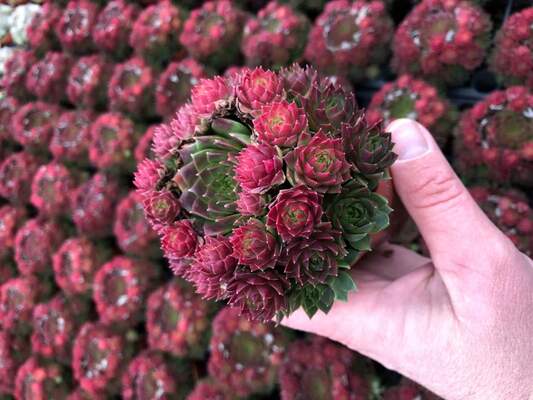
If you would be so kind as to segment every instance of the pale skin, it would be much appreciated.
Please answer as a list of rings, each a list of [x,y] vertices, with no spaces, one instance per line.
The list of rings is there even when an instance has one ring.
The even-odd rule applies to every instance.
[[[385,245],[359,263],[352,275],[359,286],[346,303],[337,301],[327,315],[320,312],[310,320],[301,309],[282,322],[286,326],[328,337],[353,349],[412,379],[447,400],[533,400],[533,261],[518,250],[487,218],[473,200],[444,157],[428,131],[416,122],[400,118],[386,128],[392,133],[398,160],[392,167],[393,182],[397,193],[421,232],[431,254],[431,260],[399,246]]]

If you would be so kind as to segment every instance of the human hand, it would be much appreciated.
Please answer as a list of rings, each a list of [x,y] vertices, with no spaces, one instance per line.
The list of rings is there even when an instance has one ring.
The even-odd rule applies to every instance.
[[[400,118],[387,127],[392,133],[398,160],[392,167],[393,182],[400,198],[417,225],[430,251],[431,261],[399,246],[385,245],[356,265],[353,275],[359,290],[350,295],[347,303],[336,302],[327,315],[319,312],[310,320],[301,309],[282,321],[282,325],[331,338],[401,373],[448,400],[464,399],[509,400],[533,399],[533,261],[518,250],[485,216],[453,171],[427,130],[415,121]]]

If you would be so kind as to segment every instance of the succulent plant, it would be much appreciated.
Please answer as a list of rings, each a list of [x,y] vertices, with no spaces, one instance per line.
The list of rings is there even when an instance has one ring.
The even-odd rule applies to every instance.
[[[29,94],[26,88],[26,79],[31,67],[35,64],[36,59],[32,51],[18,50],[13,52],[12,56],[5,63],[3,76],[1,81],[1,85],[7,94],[21,100],[28,98]]]
[[[97,323],[88,322],[82,326],[74,341],[71,364],[75,378],[79,383],[81,388],[91,395],[111,395],[119,392],[121,376],[132,356],[133,345],[128,337],[114,328]]]
[[[62,291],[69,296],[76,295],[89,295],[93,287],[94,276],[101,265],[109,259],[110,250],[102,244],[96,245],[86,238],[82,237],[74,237],[64,241],[52,257],[55,281]]]
[[[392,67],[397,73],[402,74],[406,73],[422,77],[440,84],[459,85],[467,79],[470,72],[479,66],[483,61],[486,55],[486,51],[490,43],[489,39],[492,26],[489,15],[479,6],[473,2],[461,0],[426,0],[415,6],[397,29],[394,37]]]
[[[193,288],[179,278],[175,278],[152,293],[148,298],[146,316],[146,328],[148,344],[151,349],[164,351],[178,357],[200,358],[206,353],[210,328],[210,322],[214,309],[213,305],[202,299],[199,295],[195,294]]]
[[[23,106],[13,115],[11,124],[12,128],[12,137],[20,144],[35,150],[42,150],[41,148],[48,145],[52,135],[55,121],[59,113],[59,109],[53,105],[39,101],[27,103]]]
[[[399,384],[395,386],[389,388],[384,391],[382,395],[383,400],[442,400],[441,398],[428,391],[416,383],[405,378],[403,378]]]
[[[530,256],[533,255],[533,209],[529,206],[527,196],[515,190],[495,190],[480,186],[468,188],[473,197],[482,209],[498,228],[509,237],[519,250]]]
[[[30,219],[24,223],[18,231],[15,237],[15,259],[19,272],[24,275],[47,274],[51,273],[51,261],[52,255],[59,246],[64,238],[64,233],[60,226],[52,220],[48,220]]]
[[[287,350],[282,364],[280,368],[279,377],[281,396],[281,400],[320,399],[330,398],[341,400],[362,400],[370,398],[371,392],[369,377],[365,375],[371,371],[369,367],[364,365],[362,358],[347,348],[323,338],[313,336],[307,339],[301,339],[290,344]]]
[[[30,355],[31,349],[27,335],[22,335],[13,333],[5,329],[0,331],[0,363],[2,367],[0,370],[0,392],[4,394],[13,394],[15,387],[15,379],[19,368]]]
[[[38,209],[41,215],[50,216],[56,216],[68,213],[69,209],[70,196],[74,187],[75,179],[69,170],[61,164],[56,162],[43,165],[39,168],[34,176],[32,181],[30,202]]]
[[[36,157],[29,153],[23,151],[13,153],[0,163],[0,195],[15,204],[23,204],[27,202],[30,196],[31,190],[31,181],[35,173],[39,166],[39,162]]]
[[[180,38],[181,43],[192,57],[206,64],[218,69],[223,68],[233,63],[238,56],[243,27],[246,19],[245,13],[228,0],[222,0],[218,1],[207,1],[201,6],[193,10],[188,18],[185,22]]]
[[[88,151],[90,143],[90,126],[94,118],[92,112],[84,110],[77,110],[75,111],[66,111],[60,114],[56,121],[49,146],[49,150],[56,160],[66,163],[74,163],[78,166],[88,164]]]
[[[115,205],[120,195],[118,182],[106,173],[96,173],[92,178],[75,189],[72,196],[72,220],[80,234],[92,237],[102,237],[111,234],[112,227],[110,223],[113,219]]]
[[[506,19],[496,36],[495,43],[490,59],[490,66],[493,72],[495,72],[501,82],[507,86],[522,85],[526,86],[533,91],[533,29],[531,28],[533,24],[533,7],[529,7],[513,14]]]
[[[178,362],[167,360],[163,354],[155,351],[147,350],[141,353],[132,360],[122,378],[122,398],[126,400],[163,398],[171,400],[174,399],[183,399],[190,389],[192,375],[191,370],[185,361],[178,361]]]
[[[239,316],[239,310],[232,308],[224,308],[218,313],[213,322],[213,333],[210,344],[211,351],[208,363],[209,374],[229,389],[230,393],[240,396],[246,396],[256,393],[268,393],[274,386],[278,369],[281,364],[288,339],[286,332],[279,328],[257,322],[250,322],[245,317]]]
[[[415,78],[409,75],[402,75],[397,80],[387,83],[377,92],[373,96],[368,109],[368,118],[370,123],[376,123],[381,120],[386,126],[395,119],[404,118],[414,119],[426,127],[433,135],[440,146],[444,147],[447,143],[457,119],[457,110],[448,100],[440,95],[437,88],[426,82]]]
[[[329,74],[349,75],[356,80],[376,77],[379,65],[384,62],[388,53],[387,49],[393,33],[392,19],[388,16],[385,4],[381,0],[365,1],[360,1],[337,0],[329,2],[315,22],[309,34],[308,42],[305,52],[305,58],[322,71]]]
[[[158,115],[165,117],[173,116],[180,106],[186,103],[190,96],[190,92],[192,87],[197,84],[200,79],[206,77],[206,72],[203,66],[193,59],[188,58],[177,62],[173,62],[169,64],[163,73],[159,77],[155,92],[156,108]]]
[[[150,159],[154,159],[153,144],[153,138],[158,125],[150,125],[146,130],[139,140],[135,148],[134,152],[134,156],[136,163],[139,163],[146,158]]]
[[[117,256],[101,266],[94,276],[93,291],[93,300],[96,306],[101,322],[107,324],[116,324],[123,323],[131,325],[140,320],[143,313],[143,306],[150,291],[157,282],[159,272],[155,266],[144,261],[124,256]]]
[[[63,12],[56,26],[56,33],[63,49],[76,54],[83,54],[91,51],[94,47],[91,34],[99,11],[97,4],[89,0],[70,0],[63,9]]]
[[[33,354],[56,360],[68,364],[70,363],[72,345],[75,335],[81,326],[89,317],[89,303],[79,298],[70,297],[67,299],[63,294],[58,294],[49,301],[45,303],[38,304],[33,310],[32,324],[33,330],[31,337],[31,342]]]
[[[193,390],[186,398],[186,400],[235,400],[236,397],[229,393],[228,389],[216,381],[212,379],[207,378],[197,382]]]
[[[531,134],[533,125],[533,95],[524,87],[517,86],[501,91],[495,91],[463,113],[457,128],[456,157],[457,166],[464,177],[468,179],[484,178],[494,179],[502,183],[510,181],[527,186],[533,186],[533,138]]]
[[[111,56],[116,58],[120,58],[128,52],[128,40],[132,30],[133,24],[139,12],[139,7],[135,4],[128,3],[124,0],[113,0],[108,2],[98,15],[92,33],[93,39],[95,44],[98,49],[107,53]]]
[[[148,63],[157,66],[175,57],[181,50],[178,39],[183,27],[184,12],[178,7],[173,5],[171,1],[167,0],[162,0],[145,8],[138,16],[133,26],[129,40],[131,46],[137,55],[143,58]]]
[[[54,30],[61,16],[61,9],[53,2],[45,2],[39,11],[31,20],[27,28],[27,33],[28,43],[34,52],[38,54],[43,54],[56,48],[58,44],[58,39]]]
[[[100,55],[91,55],[80,57],[74,64],[69,74],[66,89],[66,93],[70,102],[77,106],[92,108],[99,108],[106,104],[107,97],[106,86],[108,85],[112,70],[112,67],[106,59]]]
[[[241,47],[247,64],[253,66],[260,65],[277,68],[299,61],[303,55],[310,23],[306,16],[296,11],[289,5],[281,4],[274,0],[269,2],[265,7],[259,10],[255,18],[250,18],[245,25]]]
[[[93,393],[88,392],[80,387],[78,387],[68,395],[67,400],[106,400],[107,397],[103,392]]]
[[[7,140],[12,139],[11,132],[11,120],[13,116],[20,107],[19,103],[14,97],[6,96],[0,99],[0,142]]]
[[[10,205],[0,206],[0,260],[4,259],[14,248],[16,232],[24,222],[27,215],[26,210],[22,207],[18,207]]]
[[[116,171],[121,170],[128,171],[132,169],[133,159],[133,153],[139,134],[132,120],[125,116],[117,112],[111,112],[100,115],[91,126],[90,131],[91,138],[89,150],[89,158],[92,164],[98,168]]]
[[[153,107],[155,88],[155,79],[151,68],[140,58],[132,58],[122,63],[115,66],[109,82],[108,91],[109,105],[112,110],[128,113],[134,116],[139,115],[151,115],[153,112]]]
[[[353,95],[331,80],[320,77],[316,71],[295,66],[278,74],[261,68],[245,69],[227,78],[202,79],[191,91],[191,101],[180,108],[175,119],[155,130],[153,142],[156,159],[142,161],[135,176],[135,184],[142,199],[148,219],[161,237],[163,250],[174,272],[194,283],[196,290],[207,298],[225,300],[251,318],[266,320],[289,313],[302,304],[311,316],[319,307],[327,312],[335,297],[343,299],[354,286],[346,270],[370,247],[371,237],[387,227],[390,210],[386,200],[376,192],[379,183],[388,178],[387,169],[395,161],[390,134],[384,132],[382,124],[369,124],[357,106]],[[342,200],[345,213],[358,210],[349,226],[333,225],[329,215],[324,213],[328,206]]]

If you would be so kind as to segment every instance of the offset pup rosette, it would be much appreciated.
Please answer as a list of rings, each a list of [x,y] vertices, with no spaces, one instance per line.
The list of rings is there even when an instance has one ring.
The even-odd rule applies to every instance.
[[[200,294],[209,299],[225,300],[252,319],[267,320],[289,314],[301,305],[311,317],[319,308],[327,313],[335,299],[346,299],[348,291],[356,287],[348,274],[351,267],[371,246],[373,236],[388,227],[391,209],[386,198],[380,194],[389,183],[387,170],[396,158],[390,136],[379,123],[369,125],[363,111],[358,108],[352,93],[318,75],[316,71],[296,66],[278,73],[260,68],[244,70],[228,79],[219,76],[211,79],[202,79],[192,90],[191,101],[180,108],[175,119],[158,129],[154,138],[156,160],[143,160],[136,173],[135,184],[142,198],[147,216],[161,238],[163,251],[175,273],[193,283]]]

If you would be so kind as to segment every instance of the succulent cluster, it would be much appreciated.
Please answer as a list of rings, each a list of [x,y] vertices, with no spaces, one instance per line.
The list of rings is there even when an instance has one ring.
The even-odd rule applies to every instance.
[[[319,308],[328,312],[335,297],[343,299],[353,283],[346,272],[363,251],[370,249],[371,235],[387,228],[390,209],[385,198],[378,194],[380,183],[387,178],[387,169],[395,159],[390,136],[379,123],[369,124],[350,93],[318,75],[315,70],[294,66],[278,74],[261,68],[247,69],[229,79],[221,77],[201,80],[192,90],[191,101],[179,110],[176,118],[156,131],[157,161],[145,160],[140,165],[135,178],[139,194],[143,197],[148,218],[161,237],[163,250],[175,273],[194,283],[198,291],[207,298],[225,299],[253,319],[267,320],[290,312],[302,305],[311,317]]]

